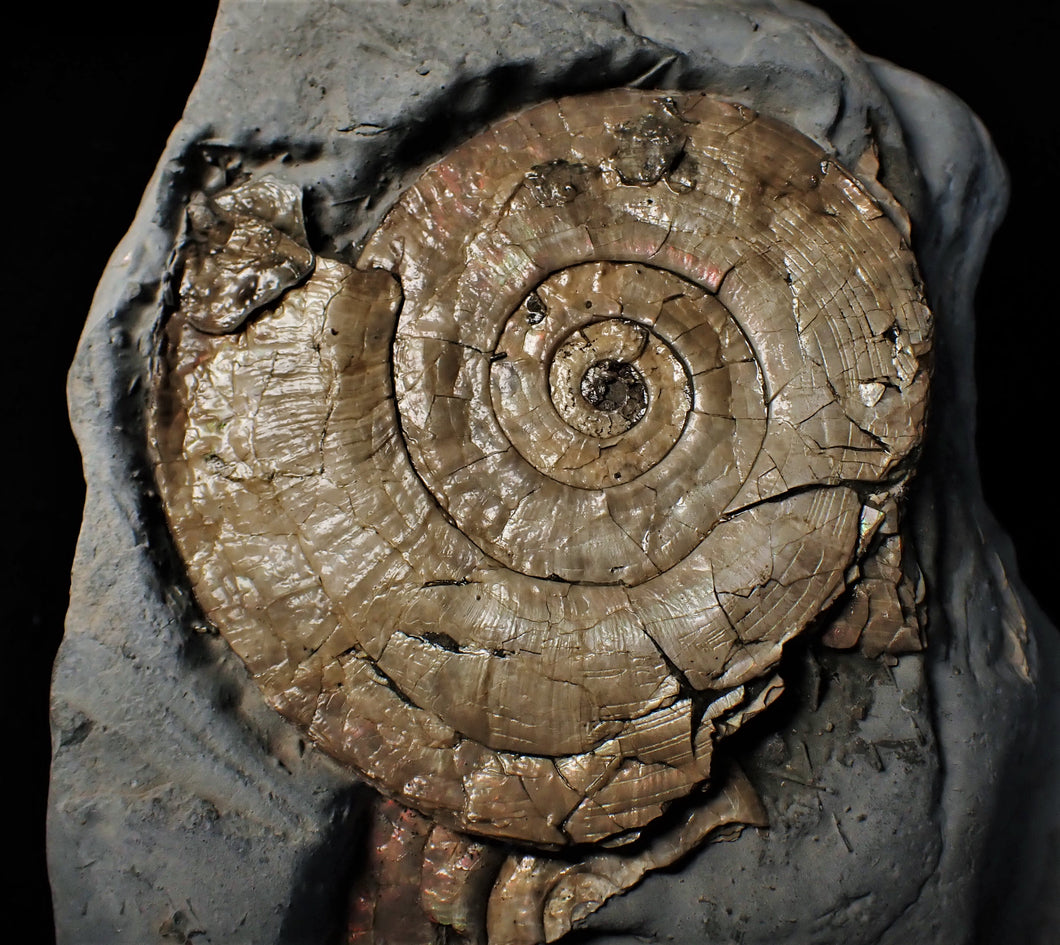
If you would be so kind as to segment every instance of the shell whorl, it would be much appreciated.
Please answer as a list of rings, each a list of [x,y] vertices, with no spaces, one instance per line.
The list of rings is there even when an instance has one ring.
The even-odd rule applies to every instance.
[[[708,96],[618,90],[541,104],[492,125],[425,172],[389,213],[353,268],[321,258],[306,281],[229,335],[207,335],[177,316],[166,326],[171,347],[158,380],[153,436],[167,515],[202,608],[246,663],[267,701],[388,794],[457,829],[551,846],[600,840],[645,826],[670,802],[708,779],[713,744],[775,698],[780,650],[840,595],[882,508],[902,485],[924,424],[931,326],[909,249],[863,186],[812,142],[784,124]]]

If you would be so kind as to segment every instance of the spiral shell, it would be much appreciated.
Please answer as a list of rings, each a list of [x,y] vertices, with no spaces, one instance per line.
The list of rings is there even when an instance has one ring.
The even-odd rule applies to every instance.
[[[597,841],[638,829],[709,776],[713,743],[776,698],[780,649],[838,597],[884,506],[902,483],[925,416],[931,324],[909,250],[863,186],[810,141],[786,125],[708,95],[617,91],[541,104],[498,122],[429,169],[406,191],[367,244],[356,269],[321,258],[306,282],[229,335],[205,335],[178,314],[169,321],[152,431],[165,510],[202,608],[245,662],[268,702],[390,795],[455,829],[550,846]]]

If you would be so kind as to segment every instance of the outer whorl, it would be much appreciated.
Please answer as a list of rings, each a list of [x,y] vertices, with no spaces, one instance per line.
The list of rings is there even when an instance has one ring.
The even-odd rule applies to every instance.
[[[641,827],[709,776],[713,744],[775,698],[780,649],[840,596],[906,477],[922,430],[929,372],[930,324],[910,250],[859,181],[791,127],[705,95],[617,91],[541,104],[496,123],[426,171],[390,212],[354,267],[319,258],[307,280],[224,334],[204,334],[179,312],[168,321],[152,433],[165,508],[201,607],[245,662],[266,699],[331,754],[364,774],[385,793],[458,830],[552,846],[599,840]]]

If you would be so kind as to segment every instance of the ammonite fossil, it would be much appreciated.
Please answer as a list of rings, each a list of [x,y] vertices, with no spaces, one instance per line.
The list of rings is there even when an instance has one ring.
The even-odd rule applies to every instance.
[[[809,627],[865,572],[869,578],[832,634],[847,645],[869,624],[884,645],[915,632],[915,604],[893,553],[894,511],[923,428],[931,329],[910,250],[864,184],[790,126],[704,94],[615,91],[542,103],[496,123],[433,165],[401,196],[353,266],[310,255],[291,219],[299,197],[270,178],[248,181],[235,196],[214,196],[202,272],[254,271],[229,261],[258,240],[262,289],[252,277],[231,302],[191,290],[167,326],[152,429],[164,507],[202,609],[242,658],[267,701],[387,795],[455,831],[553,848],[626,838],[709,779],[716,743],[770,703],[782,689],[776,670],[785,642]]]

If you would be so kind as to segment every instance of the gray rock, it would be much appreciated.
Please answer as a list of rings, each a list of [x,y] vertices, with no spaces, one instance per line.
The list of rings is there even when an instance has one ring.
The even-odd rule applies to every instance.
[[[166,273],[188,194],[232,164],[271,169],[304,188],[313,249],[349,262],[395,198],[426,164],[496,117],[532,101],[618,85],[704,89],[734,97],[796,126],[851,167],[874,140],[887,185],[912,216],[914,244],[937,320],[937,360],[930,431],[909,513],[930,602],[929,649],[892,667],[853,655],[794,653],[788,673],[800,695],[740,739],[735,748],[770,809],[772,828],[698,850],[677,870],[656,874],[588,919],[584,941],[891,943],[1045,942],[1056,918],[1060,659],[1055,635],[1017,584],[1011,550],[980,499],[972,436],[972,293],[988,242],[1005,205],[1005,175],[984,130],[961,102],[925,80],[862,54],[818,11],[791,0],[495,2],[385,4],[361,0],[321,4],[224,0],[200,81],[98,289],[70,380],[71,410],[89,486],[65,639],[55,668],[49,853],[60,943],[317,943],[335,940],[356,854],[358,815],[369,791],[264,707],[240,662],[200,619],[166,532],[146,460],[142,393],[166,290]]]

